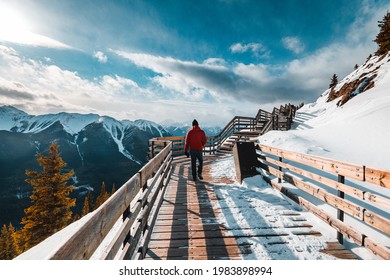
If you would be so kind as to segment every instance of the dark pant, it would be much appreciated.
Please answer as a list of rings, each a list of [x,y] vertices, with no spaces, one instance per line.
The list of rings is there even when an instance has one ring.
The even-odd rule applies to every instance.
[[[203,162],[203,155],[201,150],[194,150],[190,151],[191,158],[191,162],[192,174],[194,181],[197,177],[196,174],[202,174]],[[198,166],[198,170],[196,170],[196,162],[197,158],[199,163]]]

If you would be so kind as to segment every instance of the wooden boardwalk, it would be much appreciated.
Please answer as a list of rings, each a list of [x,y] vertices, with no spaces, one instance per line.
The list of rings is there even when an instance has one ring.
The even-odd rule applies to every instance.
[[[209,172],[212,165],[217,161],[224,158],[224,156],[205,156],[204,161],[204,180],[195,182],[191,181],[190,161],[186,158],[181,157],[174,160],[172,173],[151,237],[145,259],[161,260],[172,259],[197,260],[208,259],[313,259],[356,259],[356,256],[334,240],[326,240],[327,248],[313,245],[309,249],[310,253],[304,251],[308,249],[293,242],[306,238],[311,238],[313,244],[324,243],[321,232],[314,230],[312,225],[302,216],[300,211],[296,211],[289,201],[273,197],[269,201],[283,219],[283,223],[274,223],[275,218],[267,215],[268,204],[265,205],[264,216],[255,218],[268,220],[267,226],[251,226],[250,222],[245,228],[239,227],[233,222],[226,221],[226,213],[233,217],[241,215],[244,207],[239,205],[233,208],[228,207],[218,194],[220,185],[229,188],[235,182],[228,178],[213,178]],[[259,246],[263,247],[264,255],[258,254]],[[265,199],[271,196],[262,193]]]

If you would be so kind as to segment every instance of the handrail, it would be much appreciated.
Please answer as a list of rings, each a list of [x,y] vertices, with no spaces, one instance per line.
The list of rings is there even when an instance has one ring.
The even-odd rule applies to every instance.
[[[259,165],[264,179],[274,187],[319,217],[338,231],[339,242],[343,243],[343,235],[350,237],[357,245],[365,247],[373,253],[383,259],[390,259],[390,249],[374,240],[367,232],[374,230],[390,238],[390,219],[384,216],[384,212],[390,212],[390,198],[371,191],[372,187],[361,187],[358,182],[364,182],[385,188],[390,188],[390,172],[360,165],[353,164],[307,154],[299,153],[259,144],[257,146]],[[337,218],[333,212],[319,207],[301,197],[290,188],[286,188],[284,184],[288,184],[326,203],[337,210]],[[363,228],[367,228],[364,233],[355,229],[349,220],[344,222],[344,212],[352,217],[355,223],[359,223]],[[272,179],[277,177],[277,181]],[[349,182],[354,180],[356,183]]]
[[[63,260],[67,260],[90,259],[92,256],[101,259],[142,259],[146,253],[148,241],[157,216],[157,211],[162,202],[163,197],[171,169],[172,157],[172,142],[165,142],[165,147],[138,172],[122,186],[106,201],[97,209],[84,217],[85,221],[81,222],[82,225],[74,232],[61,244],[42,243],[45,247],[45,251],[50,251],[44,259]],[[114,232],[113,228],[118,223],[119,228]],[[70,231],[66,227],[63,231]],[[53,246],[53,248],[46,248],[49,246]],[[73,224],[67,227],[76,226]],[[23,255],[19,257],[23,259]]]
[[[214,154],[229,137],[235,133],[243,130],[256,131],[256,119],[251,117],[235,116],[221,131],[218,135],[214,136],[209,136],[203,153]],[[183,155],[185,138],[184,136],[176,136],[172,137],[154,138],[149,140],[149,158],[153,158],[156,154],[161,151],[165,141],[172,141],[173,147],[173,156]]]
[[[217,136],[208,136],[208,140],[204,152],[206,154],[213,154],[219,150],[220,150],[225,141],[234,134],[243,130],[248,130],[256,134],[256,133],[261,135],[271,130],[286,130],[290,129],[296,111],[298,107],[287,103],[284,107],[283,104],[279,109],[275,107],[272,113],[270,113],[262,109],[259,109],[255,117],[236,116],[232,118],[220,132]],[[172,137],[154,138],[149,140],[149,148],[148,157],[152,158],[162,149],[164,141],[173,141],[173,156],[183,155],[185,138],[184,136],[177,136]]]

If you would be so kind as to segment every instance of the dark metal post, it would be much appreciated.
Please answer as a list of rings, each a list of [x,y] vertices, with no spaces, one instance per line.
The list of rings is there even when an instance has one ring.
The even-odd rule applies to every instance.
[[[337,212],[337,216],[338,220],[343,221],[344,221],[344,211],[338,209]],[[337,238],[340,244],[343,244],[343,234],[341,232],[337,232]],[[341,175],[338,175],[338,182],[344,184],[345,182],[345,177]],[[342,191],[338,191],[337,194],[339,198],[344,199],[344,192]]]
[[[278,183],[281,183],[282,181],[282,179],[278,177]],[[282,172],[282,167],[280,166],[279,165],[278,170]],[[282,157],[279,157],[279,161],[282,162]]]

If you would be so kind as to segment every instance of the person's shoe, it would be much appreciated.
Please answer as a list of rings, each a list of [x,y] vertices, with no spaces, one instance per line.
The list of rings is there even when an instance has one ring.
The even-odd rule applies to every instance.
[[[203,180],[203,176],[200,174],[198,174],[199,179]]]

